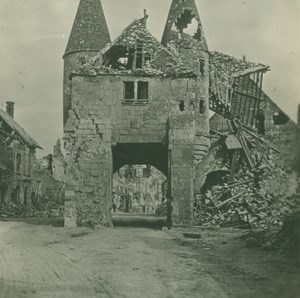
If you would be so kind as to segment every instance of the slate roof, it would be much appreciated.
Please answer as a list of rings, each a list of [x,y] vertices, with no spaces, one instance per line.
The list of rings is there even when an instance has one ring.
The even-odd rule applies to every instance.
[[[113,74],[136,75],[156,75],[180,77],[181,76],[186,77],[194,77],[197,75],[180,62],[180,57],[172,53],[159,42],[146,28],[143,20],[137,19],[130,24],[121,34],[121,35],[103,49],[97,56],[93,58],[79,70],[73,73],[77,74],[90,75]],[[152,57],[149,63],[144,65],[142,69],[123,69],[125,70],[114,69],[104,65],[103,61],[109,58],[110,50],[119,46],[126,47],[127,49],[131,49],[135,48],[137,42],[141,42],[143,45],[143,53],[151,56]]]
[[[76,52],[96,51],[100,51],[106,44],[111,42],[111,40],[108,29],[104,14],[100,0],[81,0],[79,5],[72,29],[66,49],[65,55]]]
[[[29,147],[40,148],[38,149],[43,149],[25,130],[12,118],[7,114],[4,110],[0,109],[0,119],[1,119],[14,131],[20,136],[27,146],[28,145]]]

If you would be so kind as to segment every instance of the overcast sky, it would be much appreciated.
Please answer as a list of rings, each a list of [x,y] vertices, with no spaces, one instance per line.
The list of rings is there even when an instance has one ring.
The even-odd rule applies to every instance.
[[[63,55],[78,6],[79,0],[0,0],[0,107],[5,108],[5,101],[12,100],[16,102],[15,113],[15,118],[45,149],[42,154],[50,154],[53,145],[57,139],[62,137],[62,107]],[[265,76],[264,89],[270,96],[292,119],[296,120],[297,106],[300,102],[299,86],[300,82],[300,0],[196,0],[208,44],[210,50],[215,50],[240,58],[246,54],[248,61],[259,62],[270,65],[273,69]],[[120,33],[133,19],[142,17],[144,7],[149,13],[148,29],[160,41],[170,5],[172,0],[101,0],[112,39],[116,38]]]

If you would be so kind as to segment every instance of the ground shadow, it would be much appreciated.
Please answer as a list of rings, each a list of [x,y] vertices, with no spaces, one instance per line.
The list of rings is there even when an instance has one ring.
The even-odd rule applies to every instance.
[[[114,227],[126,227],[141,228],[158,229],[162,229],[162,227],[166,226],[167,218],[165,217],[160,217],[153,215],[148,215],[142,214],[144,215],[134,214],[122,214],[118,215],[113,215],[113,223]]]
[[[27,224],[43,226],[63,227],[64,227],[64,219],[61,217],[58,218],[1,218],[0,221],[13,222],[22,222]]]

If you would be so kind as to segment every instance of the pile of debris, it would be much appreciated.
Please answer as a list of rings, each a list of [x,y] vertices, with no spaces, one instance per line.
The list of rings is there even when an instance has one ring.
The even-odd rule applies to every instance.
[[[222,165],[221,170],[213,172],[207,175],[207,179],[205,184],[198,195],[194,205],[194,214],[195,224],[205,226],[237,227],[242,228],[265,228],[272,226],[279,230],[283,225],[284,218],[294,212],[300,204],[300,192],[288,192],[288,181],[292,179],[293,173],[286,170],[276,165],[276,148],[273,148],[267,144],[263,147],[248,136],[247,141],[242,144],[241,149],[229,150],[225,148],[226,139],[229,135],[219,137],[219,147],[214,156],[213,161],[215,164]]]
[[[0,208],[0,219],[3,218],[27,217],[32,218],[53,218],[62,217],[63,215],[63,207],[56,204],[57,203],[51,202],[41,202],[34,205],[29,206],[23,205],[17,205],[13,203],[9,203],[8,205],[1,205]]]
[[[283,225],[284,217],[291,214],[300,203],[300,195],[296,194],[289,196],[283,196],[282,193],[277,193],[264,187],[273,180],[276,185],[277,179],[271,175],[260,182],[255,182],[255,177],[250,177],[254,173],[249,172],[236,181],[215,186],[204,194],[199,196],[195,205],[196,220],[197,224],[206,225],[219,225],[223,227],[228,227],[263,228],[271,224],[279,228]],[[283,173],[278,174],[282,175]]]

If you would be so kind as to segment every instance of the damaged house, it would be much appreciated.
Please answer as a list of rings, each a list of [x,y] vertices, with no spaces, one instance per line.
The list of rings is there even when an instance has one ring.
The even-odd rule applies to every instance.
[[[26,205],[31,203],[35,198],[35,193],[33,190],[33,166],[35,158],[35,153],[36,149],[42,149],[40,145],[31,137],[19,125],[14,119],[14,102],[7,102],[6,112],[0,108],[0,192],[1,204],[7,204],[11,202],[15,204],[22,204]]]
[[[65,226],[70,227],[78,225],[111,225],[112,193],[112,175],[126,164],[147,164],[155,167],[167,177],[168,222],[179,224],[192,223],[195,197],[205,183],[208,174],[212,169],[209,159],[215,135],[223,137],[220,127],[227,123],[229,131],[233,129],[233,136],[228,138],[228,148],[233,150],[230,161],[232,165],[229,174],[232,180],[235,175],[235,165],[241,155],[246,161],[252,170],[256,165],[251,153],[251,147],[246,135],[250,135],[260,142],[267,142],[261,135],[275,143],[286,125],[290,125],[296,129],[290,135],[296,139],[297,128],[266,95],[263,91],[263,76],[269,70],[269,66],[249,62],[218,53],[209,51],[198,11],[194,0],[173,0],[171,5],[161,43],[147,30],[147,13],[143,18],[133,21],[112,43],[100,0],[81,0],[79,6],[64,57],[64,143],[66,154]],[[209,110],[217,114],[209,121]]]

